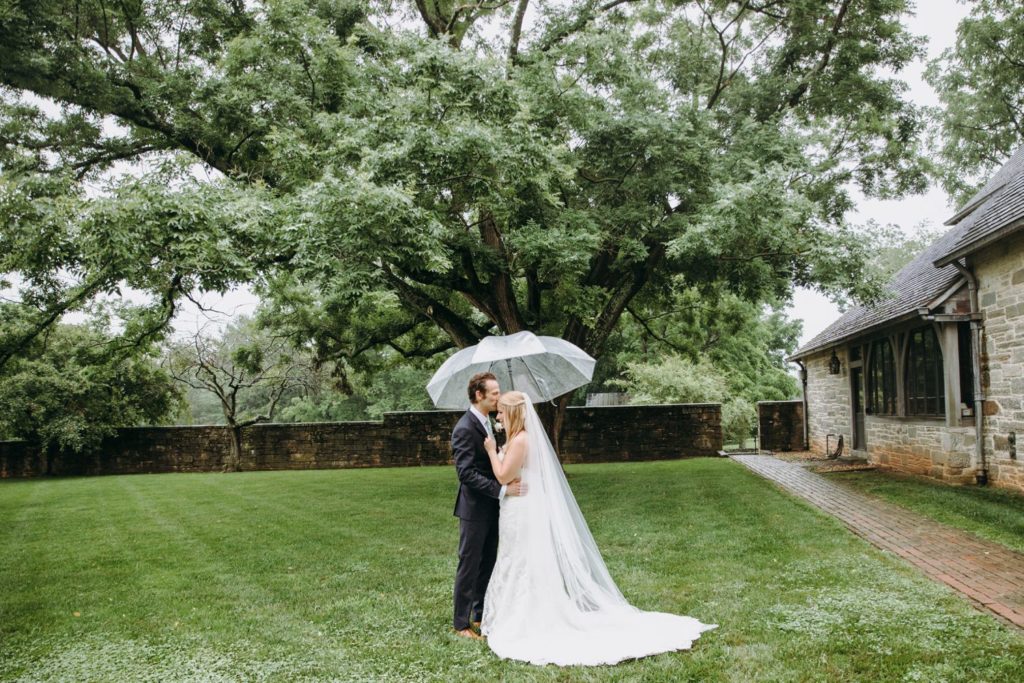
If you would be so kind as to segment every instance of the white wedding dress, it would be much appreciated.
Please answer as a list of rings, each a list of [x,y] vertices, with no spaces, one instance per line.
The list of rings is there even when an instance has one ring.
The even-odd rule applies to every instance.
[[[500,511],[498,555],[486,593],[481,629],[491,649],[500,657],[538,664],[575,665],[603,665],[675,650],[689,649],[702,632],[716,628],[691,617],[639,610],[627,602],[611,578],[566,481],[560,465],[533,406],[528,403],[526,424],[528,452],[520,475],[529,488],[526,496],[503,498]]]

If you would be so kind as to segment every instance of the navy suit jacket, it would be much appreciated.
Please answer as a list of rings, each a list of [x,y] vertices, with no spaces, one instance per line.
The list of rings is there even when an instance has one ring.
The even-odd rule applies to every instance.
[[[494,474],[484,444],[487,433],[480,421],[471,411],[467,410],[453,430],[451,441],[455,465],[460,483],[454,511],[454,515],[462,519],[485,520],[497,518],[499,512],[499,499],[501,487]]]

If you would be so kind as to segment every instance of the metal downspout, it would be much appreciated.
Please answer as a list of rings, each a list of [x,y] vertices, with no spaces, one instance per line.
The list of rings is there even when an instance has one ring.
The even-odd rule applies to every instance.
[[[807,393],[808,373],[805,364],[800,360],[793,361],[800,367],[800,377],[802,385],[803,423],[803,447],[805,451],[809,451],[809,425],[808,402]]]
[[[984,447],[984,396],[982,392],[981,369],[981,363],[982,321],[975,316],[980,316],[980,308],[978,300],[978,285],[976,277],[972,271],[958,261],[952,261],[956,268],[966,278],[969,289],[972,318],[971,322],[972,342],[972,358],[974,393],[974,406],[976,441],[976,460],[980,465],[980,471],[976,476],[977,484],[982,485],[988,484],[988,470]]]

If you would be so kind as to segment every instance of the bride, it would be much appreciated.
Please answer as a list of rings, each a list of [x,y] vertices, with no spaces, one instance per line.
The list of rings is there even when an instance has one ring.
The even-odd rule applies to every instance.
[[[502,485],[520,476],[528,494],[501,499],[498,555],[486,593],[481,629],[493,651],[500,657],[538,664],[575,665],[601,665],[674,650],[688,649],[702,632],[716,627],[687,616],[641,611],[627,602],[611,578],[572,493],[534,407],[523,392],[513,391],[503,394],[498,405],[498,416],[509,438],[500,454],[492,438],[484,441],[496,477]]]

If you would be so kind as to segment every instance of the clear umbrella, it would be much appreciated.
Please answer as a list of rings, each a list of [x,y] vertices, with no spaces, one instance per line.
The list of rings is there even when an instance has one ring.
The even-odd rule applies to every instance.
[[[427,385],[427,390],[437,408],[462,409],[468,405],[467,386],[470,378],[480,372],[493,372],[503,390],[516,390],[524,392],[534,403],[551,400],[590,382],[596,361],[576,346],[557,337],[537,336],[530,332],[525,331],[509,335],[487,337],[478,344],[461,350],[449,358],[437,371]]]

